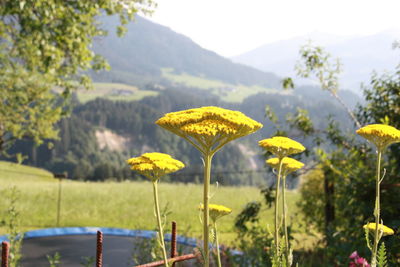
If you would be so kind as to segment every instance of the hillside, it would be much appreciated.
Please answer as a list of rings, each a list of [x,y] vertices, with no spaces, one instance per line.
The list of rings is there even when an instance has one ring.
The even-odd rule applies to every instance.
[[[299,57],[299,50],[301,46],[312,40],[314,44],[323,46],[330,53],[335,57],[341,58],[343,65],[344,72],[341,78],[342,88],[351,90],[358,93],[361,93],[360,82],[368,83],[371,75],[374,70],[381,72],[392,69],[399,63],[399,50],[392,50],[392,44],[400,35],[400,31],[388,31],[368,36],[355,36],[351,37],[345,36],[340,36],[318,33],[313,33],[305,36],[301,36],[268,44],[263,45],[255,49],[232,58],[233,61],[257,68],[264,71],[270,71],[282,76],[290,76],[295,77],[294,66]]]
[[[5,182],[5,181],[9,182],[30,181],[42,181],[46,182],[51,181],[55,181],[52,173],[46,170],[34,167],[23,165],[17,164],[12,162],[4,161],[0,161],[0,181]]]
[[[254,68],[234,63],[229,59],[222,57],[211,51],[202,48],[187,37],[177,33],[168,28],[152,22],[137,15],[136,20],[127,25],[128,30],[125,36],[121,38],[116,37],[115,29],[118,22],[116,17],[105,17],[101,19],[104,28],[109,31],[108,36],[96,40],[94,44],[94,50],[105,57],[108,61],[112,69],[110,72],[104,72],[92,75],[95,80],[101,82],[117,82],[144,87],[150,84],[169,83],[169,78],[163,75],[162,69],[171,69],[176,75],[187,74],[201,78],[220,81],[228,84],[250,86],[257,85],[266,88],[278,88],[280,79],[275,74],[263,72]]]
[[[62,120],[58,125],[60,139],[53,141],[55,147],[49,151],[46,144],[36,148],[28,141],[20,141],[10,149],[10,153],[22,153],[28,156],[26,164],[42,167],[57,173],[68,172],[70,178],[101,181],[110,178],[121,180],[129,179],[136,180],[144,179],[130,170],[124,160],[143,153],[157,151],[167,153],[184,162],[187,168],[173,178],[165,176],[164,181],[198,183],[202,178],[200,153],[185,141],[153,123],[165,113],[185,109],[211,105],[237,110],[262,123],[264,127],[257,132],[227,145],[215,157],[213,169],[213,182],[217,181],[222,184],[237,185],[264,185],[273,181],[265,166],[261,150],[258,146],[257,142],[274,134],[277,128],[266,118],[265,109],[267,105],[273,109],[282,124],[281,130],[289,130],[284,120],[289,113],[294,114],[299,107],[308,110],[316,128],[321,129],[325,128],[328,122],[327,118],[330,114],[339,123],[344,131],[353,131],[352,126],[344,110],[332,101],[328,94],[315,87],[300,87],[282,94],[258,93],[236,103],[222,101],[218,98],[199,89],[171,87],[167,90],[160,91],[158,95],[135,101],[118,101],[100,98],[82,104],[77,103],[71,116]],[[288,134],[312,149],[310,141],[297,135],[295,131],[289,131]],[[354,102],[357,98],[347,97]]]

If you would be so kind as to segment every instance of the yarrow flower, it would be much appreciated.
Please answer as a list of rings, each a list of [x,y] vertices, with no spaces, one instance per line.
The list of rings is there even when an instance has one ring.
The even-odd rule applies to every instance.
[[[203,202],[204,206],[203,211],[203,244],[204,266],[209,267],[209,239],[210,227],[209,218],[216,219],[214,211],[210,211],[209,200],[209,189],[211,177],[211,164],[214,154],[226,144],[231,141],[250,134],[260,129],[263,125],[255,121],[238,111],[234,111],[212,106],[203,107],[168,113],[156,121],[156,124],[170,131],[183,138],[191,144],[202,153],[204,162],[204,183]]]
[[[165,175],[182,169],[185,165],[181,162],[172,158],[170,155],[162,153],[154,152],[152,153],[145,153],[139,157],[131,158],[126,161],[131,167],[131,169],[145,176],[151,180],[153,185],[154,205],[154,209],[157,220],[158,227],[159,243],[162,250],[164,261],[164,266],[168,267],[168,259],[166,251],[163,230],[159,205],[158,190],[158,182],[159,178]]]
[[[397,129],[391,126],[382,124],[372,124],[361,128],[356,131],[356,133],[373,143],[373,144],[377,146],[377,148],[382,150],[391,144],[395,143],[400,142],[400,130]]]
[[[185,166],[181,161],[174,159],[169,155],[162,153],[154,152],[152,153],[145,153],[139,157],[131,158],[126,161],[131,167],[131,169],[145,176],[154,182],[158,180],[161,177],[165,175],[179,170],[185,167]]]
[[[302,153],[305,149],[305,147],[301,144],[291,139],[286,137],[277,136],[259,141],[259,145],[279,158],[283,158],[292,154]]]
[[[211,219],[215,222],[216,222],[216,220],[231,213],[232,211],[231,209],[226,207],[222,205],[213,204],[209,204],[209,211]],[[202,204],[200,204],[199,208],[202,212],[204,209],[204,205]]]
[[[298,170],[305,166],[304,165],[303,163],[292,158],[286,157],[285,156],[282,160],[282,171],[284,176],[288,175],[288,174],[297,170]],[[266,163],[276,170],[279,168],[279,158],[271,158],[267,160],[266,159]]]
[[[392,235],[394,234],[394,230],[382,224],[378,224],[378,231],[382,231],[384,237],[385,236]],[[372,231],[371,232],[375,231],[376,227],[376,223],[369,223],[365,225],[364,224],[363,228],[368,231]]]
[[[243,136],[253,133],[262,127],[263,125],[251,119],[239,111],[234,111],[212,106],[209,106],[168,113],[155,122],[160,126],[186,139],[204,152],[216,145],[222,146],[228,142]]]

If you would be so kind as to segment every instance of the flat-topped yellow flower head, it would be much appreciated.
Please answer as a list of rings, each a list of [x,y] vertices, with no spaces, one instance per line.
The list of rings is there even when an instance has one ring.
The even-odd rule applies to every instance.
[[[190,141],[204,152],[213,148],[213,146],[220,146],[240,137],[253,133],[262,127],[262,124],[255,121],[238,111],[234,111],[212,106],[209,106],[168,113],[155,122],[160,126]]]
[[[400,142],[400,130],[397,129],[391,126],[382,124],[372,124],[361,128],[356,131],[356,133],[368,140],[377,146],[378,149],[382,150],[391,144],[395,143]]]
[[[222,217],[231,213],[232,211],[231,209],[226,207],[222,205],[213,204],[209,204],[209,213],[211,218],[215,223],[216,221],[216,220]],[[202,204],[200,204],[199,208],[202,212],[204,209],[204,205]]]
[[[383,236],[392,235],[394,234],[394,230],[382,224],[378,224],[378,231],[382,231],[383,235]],[[374,232],[376,228],[376,223],[369,223],[363,226],[364,229],[369,231]]]
[[[154,153],[146,153],[138,157],[132,158],[126,161],[131,167],[131,169],[145,176],[154,182],[158,180],[161,177],[165,175],[179,170],[186,166],[180,161],[172,158],[170,155],[162,153],[152,152]]]
[[[259,141],[259,145],[279,158],[283,158],[292,154],[300,153],[304,151],[305,147],[301,144],[289,138],[280,136],[270,138]]]
[[[286,157],[285,156],[282,160],[282,172],[284,176],[288,175],[290,173],[298,170],[305,166],[304,165],[303,163],[292,158]],[[279,169],[279,158],[271,158],[267,160],[265,162],[273,168],[277,170]]]

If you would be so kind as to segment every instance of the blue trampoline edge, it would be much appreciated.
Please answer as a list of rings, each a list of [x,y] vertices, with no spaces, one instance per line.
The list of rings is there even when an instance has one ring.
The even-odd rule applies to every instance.
[[[48,228],[29,231],[24,233],[24,239],[55,236],[78,235],[96,235],[97,231],[101,231],[104,235],[121,236],[135,237],[146,238],[152,238],[157,235],[155,231],[145,230],[133,230],[120,228],[98,227],[60,227],[58,228]],[[197,239],[180,236],[177,236],[177,243],[185,245],[195,247],[197,244]],[[9,241],[8,235],[0,236],[0,242]],[[171,241],[171,234],[165,234],[165,241]]]
[[[28,231],[24,233],[24,239],[38,238],[45,237],[57,236],[80,235],[96,235],[97,231],[101,231],[105,235],[132,237],[146,238],[150,239],[156,236],[157,232],[148,230],[135,230],[119,228],[99,227],[60,227],[56,228],[48,228]],[[191,238],[177,235],[177,243],[183,245],[194,247],[198,245],[197,239]],[[8,235],[0,236],[0,242],[9,241]],[[165,241],[171,241],[171,234],[165,234]],[[243,254],[239,251],[234,250],[230,252],[237,255],[239,254]],[[210,243],[210,247],[212,246]]]

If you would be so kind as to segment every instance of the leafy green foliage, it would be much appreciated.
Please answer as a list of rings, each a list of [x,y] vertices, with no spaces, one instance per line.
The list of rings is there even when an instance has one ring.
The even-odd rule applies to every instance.
[[[315,74],[322,89],[331,92],[332,94],[336,94],[338,90],[338,86],[339,76],[341,72],[341,64],[339,59],[333,60],[331,59],[331,55],[325,51],[322,47],[318,46],[314,46],[311,42],[301,48],[300,55],[302,60],[297,63],[296,67],[297,73],[300,77],[309,78],[311,74]]]
[[[137,1],[114,1],[110,0],[102,1],[83,1],[31,0],[16,1],[6,0],[0,6],[0,74],[2,78],[0,82],[0,102],[2,106],[0,113],[0,152],[4,153],[11,143],[19,139],[30,137],[39,145],[43,139],[57,137],[57,132],[53,126],[66,112],[63,106],[71,91],[81,86],[90,89],[91,82],[85,71],[90,69],[97,70],[104,69],[108,67],[104,59],[91,50],[91,44],[94,37],[107,34],[97,22],[97,17],[103,13],[111,14],[118,14],[122,25],[133,19],[134,13],[138,11],[149,12],[153,5],[153,0]],[[52,91],[55,87],[62,90],[61,99]]]
[[[59,252],[56,252],[53,256],[49,255],[46,256],[49,263],[49,267],[59,267],[61,263],[61,257]]]
[[[367,255],[368,250],[363,241],[364,232],[361,226],[368,222],[373,221],[372,212],[374,205],[374,178],[376,156],[370,146],[362,142],[352,133],[347,133],[341,129],[335,121],[330,118],[330,124],[322,131],[313,132],[315,144],[321,144],[320,149],[315,150],[314,156],[321,171],[318,175],[306,177],[301,190],[303,198],[299,205],[306,214],[305,220],[308,224],[318,228],[325,235],[324,242],[326,246],[324,250],[325,257],[328,261],[343,264],[348,252],[356,249]],[[398,109],[399,102],[394,102],[390,105],[385,104],[391,99],[396,99],[398,92],[396,79],[392,80],[385,75],[381,77],[374,76],[371,84],[372,88],[365,91],[367,104],[359,106],[356,115],[352,111],[346,110],[356,125],[360,125],[360,120],[363,124],[388,122],[395,127],[399,127],[399,123],[394,115]],[[303,76],[313,73],[320,79],[321,87],[332,92],[335,98],[335,89],[337,76],[332,73],[336,68],[327,71],[323,68],[329,65],[330,57],[320,48],[310,48],[301,51],[305,66]],[[382,218],[384,218],[385,224],[393,227],[399,224],[395,214],[398,214],[399,200],[394,196],[398,194],[398,187],[386,187],[381,193]],[[393,151],[398,151],[398,147],[392,146],[386,160],[385,165],[387,171],[384,183],[394,183],[399,159]],[[390,253],[397,253],[398,247],[394,240],[389,238],[386,242],[390,243]],[[321,149],[329,142],[333,150]],[[391,260],[394,265],[397,261],[395,255]],[[319,140],[324,140],[322,144]]]
[[[388,267],[385,244],[386,243],[382,242],[379,248],[377,256],[377,266],[380,267]]]
[[[301,48],[300,51],[301,60],[298,61],[296,67],[297,73],[300,77],[307,78],[311,77],[314,74],[322,90],[328,91],[343,107],[354,122],[359,128],[362,126],[352,111],[343,101],[338,95],[339,85],[339,77],[341,72],[342,72],[340,59],[332,59],[330,54],[323,49],[323,48],[319,46],[315,46],[310,42]]]
[[[94,265],[95,263],[96,262],[94,257],[92,256],[88,256],[86,257],[82,257],[80,265],[84,267],[90,267]]]
[[[285,77],[282,81],[282,85],[283,89],[287,90],[288,89],[293,89],[294,87],[294,83],[292,78],[288,77],[286,79]]]
[[[358,106],[357,115],[363,123],[387,123],[396,128],[400,129],[400,113],[399,108],[400,104],[400,66],[398,66],[394,72],[380,75],[374,74],[371,80],[369,87],[365,88],[364,93],[367,104],[362,106]],[[397,186],[398,182],[398,177],[400,157],[400,146],[396,144],[390,146],[385,152],[386,157],[384,163],[385,173],[385,177],[381,185],[382,190],[381,195],[381,216],[385,224],[392,228],[397,229],[400,225],[397,214],[400,212],[400,200],[394,196],[400,193],[400,188]],[[394,236],[385,240],[386,247],[388,254],[388,259],[389,265],[394,264],[400,264],[400,245],[399,243],[400,237]]]
[[[234,257],[233,259],[237,266],[253,266],[258,267],[267,266],[271,266],[271,260],[270,256],[272,252],[270,248],[272,247],[273,243],[273,237],[265,227],[258,223],[254,223],[249,227],[247,231],[243,232],[239,232],[237,242],[238,247],[243,253],[243,255]]]
[[[289,124],[293,125],[297,128],[302,132],[303,132],[305,136],[313,134],[315,131],[313,123],[309,117],[309,114],[307,110],[299,108],[297,108],[297,110],[296,115],[291,115],[293,114],[289,113],[286,115],[286,120]]]
[[[259,202],[248,202],[245,207],[239,214],[235,219],[235,227],[240,230],[242,231],[246,231],[249,229],[246,225],[247,222],[253,223],[258,222],[259,218],[258,217],[261,207],[261,203]]]
[[[9,263],[9,267],[19,267],[22,255],[21,251],[23,236],[20,232],[20,212],[19,207],[17,207],[18,203],[20,199],[20,195],[21,193],[15,185],[7,189],[3,189],[3,193],[2,195],[7,197],[8,201],[7,209],[5,213],[6,215],[2,222],[7,228],[8,238],[10,242]]]

